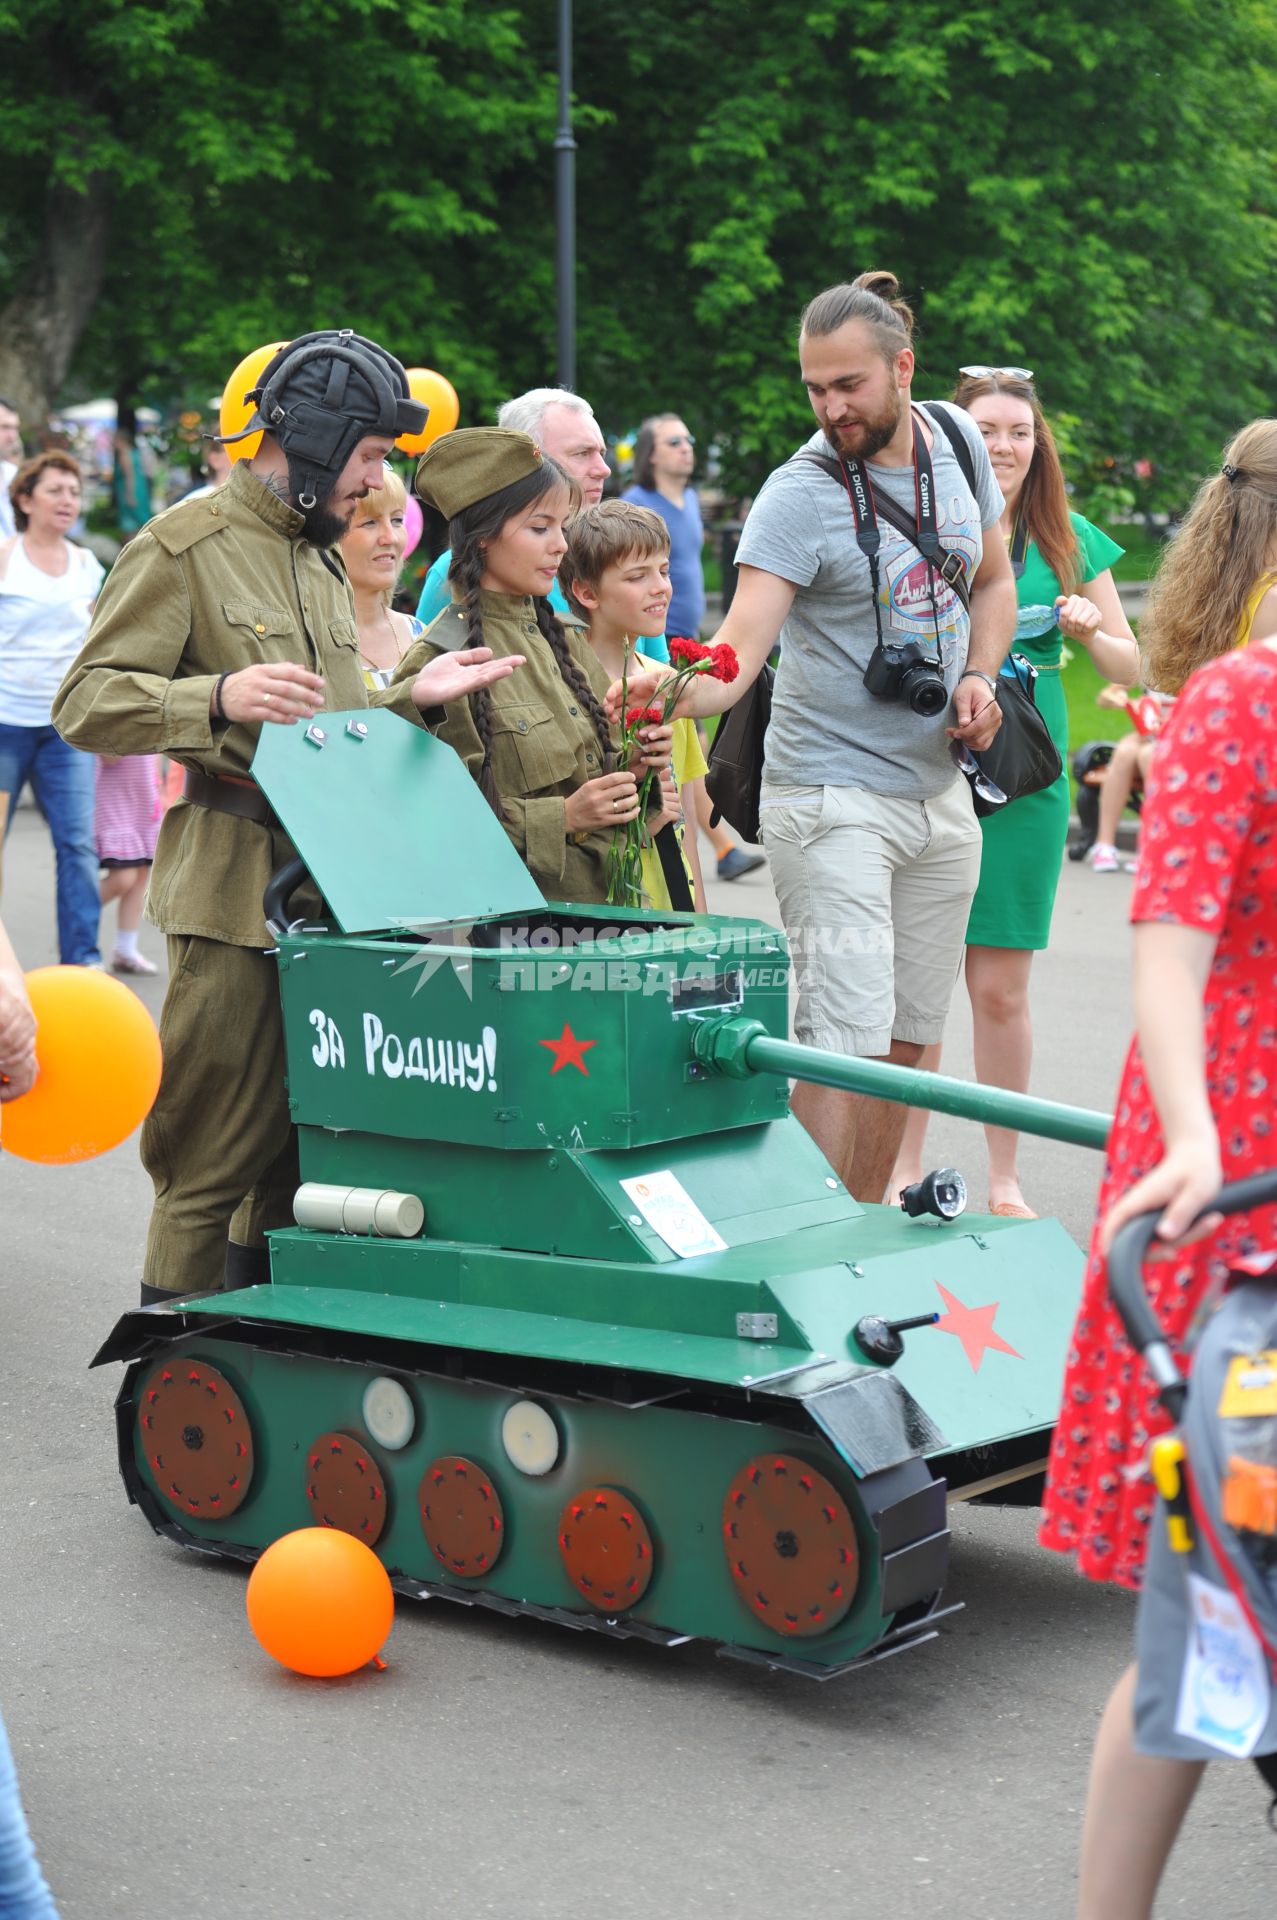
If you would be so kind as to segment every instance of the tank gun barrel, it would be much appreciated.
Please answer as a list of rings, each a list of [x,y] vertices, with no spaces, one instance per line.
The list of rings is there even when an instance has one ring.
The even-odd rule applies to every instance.
[[[1103,1151],[1112,1121],[1109,1115],[875,1060],[859,1059],[775,1038],[758,1022],[741,1016],[696,1022],[693,1043],[695,1058],[707,1070],[743,1079],[760,1072],[784,1076]]]

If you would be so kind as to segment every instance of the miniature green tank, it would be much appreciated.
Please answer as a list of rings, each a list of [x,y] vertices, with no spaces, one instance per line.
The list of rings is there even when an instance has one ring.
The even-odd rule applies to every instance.
[[[786,1105],[791,1073],[1101,1146],[1104,1118],[788,1044],[788,956],[782,935],[759,921],[547,905],[458,759],[419,729],[379,710],[264,731],[254,770],[302,856],[272,887],[288,1064],[302,1170],[295,1228],[272,1235],[270,1284],[125,1314],[97,1358],[129,1362],[116,1410],[120,1461],[128,1492],[158,1532],[199,1550],[250,1561],[282,1533],[319,1522],[351,1530],[381,1556],[397,1589],[672,1644],[700,1637],[743,1659],[826,1677],[934,1634],[947,1571],[947,1499],[988,1495],[1042,1473],[1083,1261],[1058,1222],[920,1217],[856,1204]],[[328,903],[323,924],[286,923],[303,861]]]

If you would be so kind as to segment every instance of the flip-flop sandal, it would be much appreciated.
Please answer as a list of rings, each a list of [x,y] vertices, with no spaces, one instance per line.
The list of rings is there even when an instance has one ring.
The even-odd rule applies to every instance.
[[[1002,1218],[1032,1220],[1040,1217],[1031,1209],[1023,1204],[1011,1202],[1000,1202],[995,1204],[991,1202],[987,1210],[991,1216]]]

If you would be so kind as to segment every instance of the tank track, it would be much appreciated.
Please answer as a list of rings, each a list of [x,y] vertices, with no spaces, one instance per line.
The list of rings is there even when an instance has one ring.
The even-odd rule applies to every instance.
[[[857,1474],[830,1435],[860,1412],[844,1404],[851,1382],[817,1382],[815,1395],[783,1375],[733,1390],[591,1364],[573,1365],[176,1309],[125,1314],[93,1363],[130,1362],[115,1406],[119,1462],[128,1495],[158,1534],[188,1549],[251,1564],[282,1532],[323,1522],[369,1537],[400,1595],[459,1603],[670,1647],[705,1639],[725,1657],[825,1680],[936,1637],[947,1565],[946,1487],[898,1435],[891,1463]],[[381,1444],[361,1416],[372,1381],[393,1381],[413,1419],[407,1443]],[[502,1440],[502,1418],[530,1404],[536,1433],[553,1430],[559,1449],[549,1468],[520,1466]],[[174,1455],[219,1486],[239,1480],[224,1519],[186,1507],[190,1488],[160,1485]],[[213,1404],[219,1391],[218,1432],[190,1407]]]

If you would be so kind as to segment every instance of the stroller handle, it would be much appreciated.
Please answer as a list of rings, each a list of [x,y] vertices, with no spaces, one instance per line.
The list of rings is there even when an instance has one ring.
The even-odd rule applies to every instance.
[[[1108,1256],[1108,1278],[1110,1293],[1129,1338],[1158,1383],[1160,1394],[1172,1413],[1178,1415],[1185,1384],[1143,1285],[1143,1264],[1164,1209],[1156,1208],[1130,1219],[1116,1236]],[[1197,1218],[1214,1213],[1232,1215],[1277,1202],[1277,1167],[1225,1185]]]

